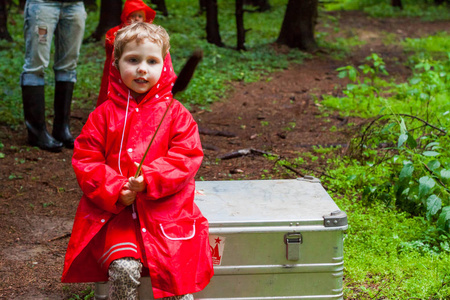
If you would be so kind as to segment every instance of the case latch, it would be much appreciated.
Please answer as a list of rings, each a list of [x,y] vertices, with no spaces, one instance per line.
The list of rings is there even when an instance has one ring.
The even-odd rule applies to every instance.
[[[284,236],[284,242],[286,245],[286,259],[290,261],[295,261],[299,260],[300,256],[300,245],[302,242],[302,237],[301,233],[297,233],[293,232],[295,233],[286,233]]]
[[[344,226],[348,224],[347,220],[347,216],[345,212],[339,210],[331,212],[329,215],[323,215],[324,221],[324,226],[327,227],[339,227]]]

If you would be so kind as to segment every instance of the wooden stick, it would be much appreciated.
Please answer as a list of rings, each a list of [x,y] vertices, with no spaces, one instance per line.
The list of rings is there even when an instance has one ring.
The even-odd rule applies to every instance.
[[[58,236],[48,240],[47,242],[51,242],[54,241],[68,237],[72,236],[71,235],[71,233],[66,233],[60,236]]]
[[[179,74],[172,89],[172,98],[164,113],[162,118],[143,156],[134,177],[137,178],[141,171],[143,163],[150,148],[165,118],[167,113],[172,105],[174,101],[175,94],[185,89],[190,81],[197,66],[203,56],[203,51],[197,48],[191,56],[182,69]]]

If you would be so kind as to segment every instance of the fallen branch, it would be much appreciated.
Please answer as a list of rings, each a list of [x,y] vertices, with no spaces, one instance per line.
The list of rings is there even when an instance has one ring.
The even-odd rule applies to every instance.
[[[56,237],[55,237],[51,239],[50,239],[46,242],[51,242],[62,239],[68,237],[72,236],[71,235],[71,233],[66,233],[60,236]]]
[[[274,154],[264,151],[252,148],[244,148],[246,149],[242,149],[225,154],[218,157],[219,159],[224,160],[231,159],[239,157],[246,156],[252,154],[265,155],[274,156],[278,157],[278,155]]]
[[[287,165],[285,165],[283,164],[282,166],[287,169],[293,172],[297,175],[301,177],[305,177],[305,175],[299,171],[298,171],[295,169]]]
[[[237,135],[233,133],[224,131],[213,130],[199,127],[199,133],[205,135],[217,136],[230,137],[236,137]]]
[[[346,148],[349,146],[348,143],[330,143],[326,144],[299,144],[295,145],[296,147],[303,148],[308,148],[319,147],[326,148],[339,147]]]
[[[303,167],[303,168],[313,172],[316,173],[322,174],[321,175],[332,179],[336,179],[336,178],[322,171],[319,171],[309,167]]]
[[[213,145],[209,144],[202,143],[202,148],[206,150],[218,151],[220,148]]]

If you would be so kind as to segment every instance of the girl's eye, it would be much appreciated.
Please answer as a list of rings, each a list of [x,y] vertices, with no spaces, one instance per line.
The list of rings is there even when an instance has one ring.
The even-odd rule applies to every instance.
[[[156,60],[152,59],[147,62],[150,64],[155,64],[158,62]]]
[[[129,60],[127,60],[131,63],[135,63],[139,61],[135,58],[129,58]]]

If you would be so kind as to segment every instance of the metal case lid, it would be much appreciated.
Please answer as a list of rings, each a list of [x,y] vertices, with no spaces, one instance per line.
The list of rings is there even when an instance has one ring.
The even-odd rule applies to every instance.
[[[254,180],[232,181],[202,181],[196,182],[196,191],[195,202],[209,222],[210,228],[219,227],[262,226],[266,227],[275,226],[314,226],[319,225],[323,227],[347,227],[347,217],[345,212],[340,211],[338,207],[322,186],[319,179],[312,177],[286,180]]]

